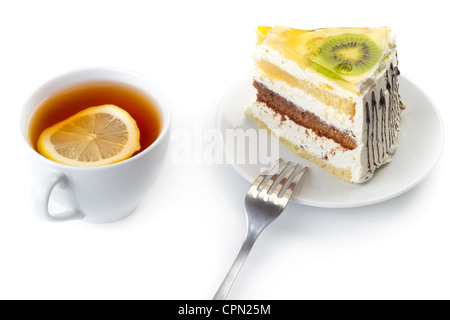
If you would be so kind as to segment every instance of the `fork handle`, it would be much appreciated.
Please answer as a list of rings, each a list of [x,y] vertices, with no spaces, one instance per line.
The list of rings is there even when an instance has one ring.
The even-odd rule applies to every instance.
[[[224,300],[227,296],[236,278],[236,277],[245,261],[251,250],[259,234],[255,235],[251,233],[248,233],[236,258],[234,262],[222,283],[213,298],[213,300]]]

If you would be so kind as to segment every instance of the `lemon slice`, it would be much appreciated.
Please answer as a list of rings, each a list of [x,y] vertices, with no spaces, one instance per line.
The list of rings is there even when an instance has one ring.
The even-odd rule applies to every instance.
[[[140,133],[137,125],[134,119],[124,110],[114,105],[103,105],[88,108],[62,121],[43,131],[39,138],[37,146],[38,152],[44,156],[54,161],[68,165],[88,167],[105,165],[115,163],[127,159],[140,149]]]

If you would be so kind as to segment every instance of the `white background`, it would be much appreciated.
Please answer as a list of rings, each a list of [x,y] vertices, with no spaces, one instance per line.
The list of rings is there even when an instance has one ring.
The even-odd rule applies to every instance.
[[[126,219],[112,224],[96,225],[83,222],[51,223],[36,216],[30,203],[32,179],[23,157],[23,144],[19,129],[19,114],[24,101],[42,83],[66,71],[89,66],[115,66],[137,71],[156,81],[170,99],[173,110],[173,129],[193,131],[195,127],[215,128],[217,108],[221,98],[233,83],[253,68],[251,53],[255,42],[254,29],[259,25],[285,25],[305,29],[322,27],[387,25],[397,33],[399,66],[402,73],[426,91],[440,111],[445,126],[449,120],[449,64],[450,0],[411,1],[232,1],[113,1],[78,0],[74,1],[0,1],[0,101],[1,119],[0,198],[0,299],[211,299],[239,250],[245,231],[244,198],[249,184],[228,165],[193,163],[176,164],[169,158],[158,182],[135,213]],[[448,211],[449,152],[447,142],[441,159],[425,180],[414,189],[394,199],[367,207],[348,209],[323,209],[290,204],[283,214],[259,238],[230,293],[230,299],[450,299],[450,218]]]

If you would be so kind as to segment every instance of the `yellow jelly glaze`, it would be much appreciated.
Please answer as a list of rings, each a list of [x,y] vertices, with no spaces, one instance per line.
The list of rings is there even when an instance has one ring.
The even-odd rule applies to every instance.
[[[370,38],[383,52],[387,45],[388,27],[370,28],[327,28],[311,30],[303,30],[280,26],[273,27],[261,26],[256,29],[257,41],[257,45],[264,45],[279,52],[284,57],[289,60],[295,61],[301,69],[307,69],[316,72],[318,67],[314,57],[319,51],[324,41],[327,37],[339,35],[347,33],[356,34],[363,34]],[[355,86],[358,81],[377,67],[375,66],[363,74],[356,76],[352,76],[330,73],[329,75],[320,73],[338,86],[355,92]]]

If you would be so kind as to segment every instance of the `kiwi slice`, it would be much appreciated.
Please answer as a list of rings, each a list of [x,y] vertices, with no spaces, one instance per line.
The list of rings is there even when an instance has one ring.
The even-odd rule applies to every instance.
[[[306,59],[306,60],[310,66],[316,70],[318,72],[323,74],[329,78],[342,81],[347,82],[343,77],[336,73],[330,70],[325,68],[319,64],[318,64],[311,60],[307,58]]]
[[[367,36],[363,34],[355,34],[347,33],[339,35],[327,37],[323,43],[319,51],[314,57],[315,62],[324,68],[345,76],[356,76],[364,73],[368,71],[380,60],[382,52],[376,43]]]

